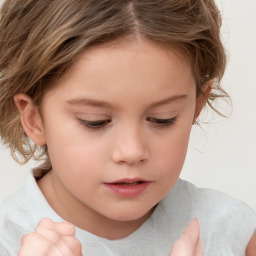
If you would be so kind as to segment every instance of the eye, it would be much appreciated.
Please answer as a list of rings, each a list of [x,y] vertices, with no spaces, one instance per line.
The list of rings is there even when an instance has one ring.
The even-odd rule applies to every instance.
[[[97,130],[105,128],[111,121],[111,119],[99,120],[95,120],[91,121],[78,118],[79,121],[81,125],[82,125],[87,128]]]
[[[176,123],[176,119],[178,118],[175,117],[167,119],[162,119],[151,117],[147,117],[147,121],[148,121],[159,127],[167,127],[172,126]]]

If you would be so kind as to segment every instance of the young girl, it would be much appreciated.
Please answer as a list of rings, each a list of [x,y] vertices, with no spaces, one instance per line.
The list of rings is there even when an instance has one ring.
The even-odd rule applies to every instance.
[[[6,0],[1,8],[0,27],[0,131],[3,142],[8,145],[17,160],[25,162],[32,158],[44,160],[44,164],[31,172],[22,189],[0,206],[0,255],[43,255],[86,255],[90,256],[105,255],[152,255],[191,256],[195,255],[220,256],[251,256],[255,254],[253,233],[256,227],[256,215],[253,210],[241,202],[218,192],[208,189],[199,189],[179,177],[185,157],[191,128],[207,102],[210,106],[217,97],[228,97],[220,85],[226,62],[225,53],[220,38],[220,16],[213,0],[108,0]]]

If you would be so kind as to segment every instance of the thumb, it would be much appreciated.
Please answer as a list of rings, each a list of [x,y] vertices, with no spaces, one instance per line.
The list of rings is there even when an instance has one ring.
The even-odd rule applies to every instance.
[[[186,228],[183,232],[179,240],[175,242],[171,251],[170,256],[203,256],[202,247],[200,239],[200,228],[199,223],[197,219],[193,219],[193,220]]]
[[[256,256],[256,231],[255,231],[253,236],[248,244],[246,251],[246,255],[249,256]]]

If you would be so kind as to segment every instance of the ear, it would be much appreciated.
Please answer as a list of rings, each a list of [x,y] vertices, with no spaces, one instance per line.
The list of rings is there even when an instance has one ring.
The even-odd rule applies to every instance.
[[[34,105],[30,97],[24,94],[19,94],[14,96],[14,100],[17,107],[20,113],[21,123],[24,130],[28,137],[38,145],[41,146],[46,144],[45,140],[43,122],[37,107]]]
[[[200,114],[207,101],[209,95],[213,87],[214,81],[215,80],[211,80],[207,82],[202,86],[202,93],[197,98],[195,112],[193,122],[194,123]]]

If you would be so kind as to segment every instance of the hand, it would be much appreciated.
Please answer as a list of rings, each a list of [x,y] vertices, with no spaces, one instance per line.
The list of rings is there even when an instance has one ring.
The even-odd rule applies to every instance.
[[[56,223],[49,219],[42,219],[36,229],[33,233],[26,235],[22,238],[22,245],[20,250],[18,256],[71,256],[81,256],[81,245],[79,241],[75,237],[75,228],[73,224],[65,222]]]
[[[246,256],[256,256],[256,232],[255,230],[254,236],[253,236],[248,244],[246,251]]]
[[[173,247],[169,256],[203,256],[202,246],[200,238],[200,230],[199,223],[197,219],[194,219],[186,228],[181,236],[179,240],[174,243]]]

